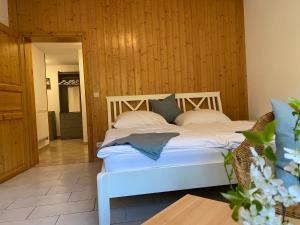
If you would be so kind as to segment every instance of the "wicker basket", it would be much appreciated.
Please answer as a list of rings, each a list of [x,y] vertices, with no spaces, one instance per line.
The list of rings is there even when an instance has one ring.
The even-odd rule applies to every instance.
[[[244,140],[239,147],[234,150],[234,154],[232,162],[233,169],[237,179],[238,183],[245,189],[249,188],[251,183],[250,174],[250,166],[252,162],[251,157],[252,157],[250,147],[254,147],[258,153],[258,154],[262,155],[264,147],[260,145],[251,144],[248,140]],[[259,118],[251,130],[252,131],[259,131],[263,130],[266,125],[270,122],[274,120],[274,113],[270,112]],[[286,209],[286,216],[298,219],[300,219],[300,204],[290,207]],[[278,214],[282,214],[283,210],[281,205],[276,205],[276,211]]]

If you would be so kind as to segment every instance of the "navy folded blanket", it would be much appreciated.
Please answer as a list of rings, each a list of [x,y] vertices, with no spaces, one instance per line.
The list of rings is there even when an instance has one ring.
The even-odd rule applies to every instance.
[[[130,135],[126,137],[117,139],[101,147],[102,148],[108,147],[111,146],[126,145],[130,145],[134,148],[141,152],[141,153],[154,160],[160,159],[159,158],[161,153],[166,144],[168,143],[170,139],[179,135],[179,133],[174,133],[171,132],[167,133],[145,133],[137,134],[135,133]]]

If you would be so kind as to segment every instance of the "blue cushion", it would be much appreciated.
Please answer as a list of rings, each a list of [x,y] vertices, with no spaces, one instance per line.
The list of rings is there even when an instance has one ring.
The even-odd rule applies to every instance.
[[[160,101],[161,100],[150,100],[151,110],[154,112],[159,114],[166,119],[167,122],[172,123],[174,122],[177,116],[181,114],[181,111],[178,106],[175,98],[175,94],[172,94],[166,98]]]
[[[295,176],[290,173],[279,167],[276,167],[276,178],[278,178],[284,181],[284,185],[287,187],[291,186],[292,185],[299,185],[299,181],[298,180]]]
[[[276,100],[272,100],[272,106],[276,121],[276,149],[277,163],[276,167],[277,167],[276,171],[277,177],[281,179],[285,182],[286,186],[293,184],[298,184],[297,179],[293,179],[289,172],[284,171],[283,168],[291,161],[284,158],[285,150],[284,152],[284,147],[291,148],[295,148],[300,147],[300,140],[295,144],[294,138],[294,134],[293,129],[295,125],[296,121],[296,117],[292,115],[292,108],[286,103]]]

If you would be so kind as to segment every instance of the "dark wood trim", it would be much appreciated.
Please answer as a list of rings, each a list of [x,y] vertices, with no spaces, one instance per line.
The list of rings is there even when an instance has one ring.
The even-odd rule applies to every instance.
[[[91,81],[92,76],[89,72],[88,65],[89,60],[88,55],[88,47],[89,45],[86,32],[83,32],[82,37],[82,41],[81,39],[82,45],[83,63],[85,86],[86,109],[87,128],[88,138],[89,159],[90,162],[96,161],[94,160],[97,159],[96,154],[96,146],[94,146],[95,141],[94,143],[93,124],[93,119],[92,92]]]
[[[6,33],[17,38],[19,37],[19,36],[18,32],[15,31],[11,29],[7,26],[1,23],[0,24],[0,29],[1,31]]]
[[[32,58],[30,42],[27,38],[21,37],[21,50],[22,56],[21,54],[22,69],[24,76],[23,80],[24,84],[24,90],[25,114],[25,125],[27,128],[27,143],[29,147],[30,151],[28,156],[29,158],[28,168],[32,167],[37,164],[38,164],[39,160],[38,144],[37,137],[36,113],[35,101],[34,84],[32,66]]]

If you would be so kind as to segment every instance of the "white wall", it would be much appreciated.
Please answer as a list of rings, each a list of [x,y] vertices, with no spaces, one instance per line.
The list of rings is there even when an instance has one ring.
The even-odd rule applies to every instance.
[[[8,5],[7,0],[0,0],[0,23],[2,23],[6,25],[7,26],[9,26],[8,9]]]
[[[48,111],[55,111],[56,119],[56,121],[57,135],[60,136],[60,120],[59,115],[60,111],[59,98],[58,77],[58,72],[78,72],[79,70],[79,66],[77,65],[46,65],[46,77],[51,79],[50,80],[51,84],[51,89],[47,90],[48,98]]]
[[[81,48],[78,52],[79,64],[80,80],[81,98],[82,114],[83,132],[83,140],[84,142],[88,142],[87,124],[86,107],[85,89],[84,76],[83,58],[82,50]]]
[[[254,119],[271,110],[270,99],[273,98],[284,100],[291,96],[300,98],[300,34],[300,0],[244,0],[245,26],[246,48],[247,69],[248,79],[249,111],[250,118]]]
[[[44,58],[44,52],[43,52],[39,49],[33,45],[32,46],[32,58],[33,74],[34,80],[35,102],[36,111],[37,131],[39,148],[41,148],[49,144],[49,133],[48,116],[47,103],[46,80],[46,73],[45,75],[46,70]]]

